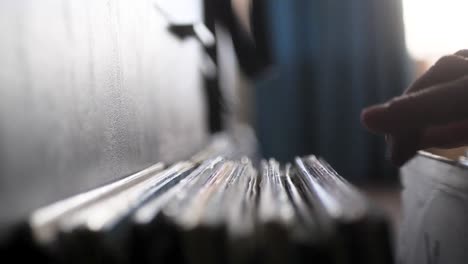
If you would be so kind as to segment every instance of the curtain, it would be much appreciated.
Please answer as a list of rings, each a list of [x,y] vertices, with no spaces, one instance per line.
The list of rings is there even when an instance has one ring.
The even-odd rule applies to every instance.
[[[383,101],[401,93],[408,83],[408,63],[404,37],[401,0],[270,0],[269,12],[270,16],[271,40],[276,65],[256,85],[256,127],[262,153],[264,157],[274,157],[282,161],[290,161],[297,155],[315,154],[324,157],[343,176],[353,181],[381,180],[395,178],[396,172],[385,159],[385,144],[383,138],[367,133],[360,123],[360,112],[363,107]]]

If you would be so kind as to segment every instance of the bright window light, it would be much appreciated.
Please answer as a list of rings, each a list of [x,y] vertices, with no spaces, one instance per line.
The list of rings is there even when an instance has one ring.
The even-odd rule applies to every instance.
[[[432,63],[440,57],[444,55],[453,53],[461,49],[468,49],[468,0],[403,0],[405,29],[407,46],[410,53],[415,59]]]

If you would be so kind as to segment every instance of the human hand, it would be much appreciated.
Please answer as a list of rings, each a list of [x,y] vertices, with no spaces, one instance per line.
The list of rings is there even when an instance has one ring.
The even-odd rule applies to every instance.
[[[362,122],[371,132],[385,134],[389,150],[390,158],[395,165],[400,166],[414,156],[418,150],[432,147],[449,148],[468,144],[468,50],[463,50],[452,55],[443,57],[420,78],[406,90],[404,94],[385,103],[369,107],[363,110],[361,116]]]

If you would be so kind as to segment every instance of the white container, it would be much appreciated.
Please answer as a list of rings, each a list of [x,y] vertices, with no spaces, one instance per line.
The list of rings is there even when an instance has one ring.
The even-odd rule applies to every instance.
[[[397,259],[399,264],[463,264],[468,263],[468,168],[466,160],[462,159],[455,161],[450,160],[421,151],[417,156],[401,169],[401,178],[404,189],[402,194],[403,216],[397,249]]]

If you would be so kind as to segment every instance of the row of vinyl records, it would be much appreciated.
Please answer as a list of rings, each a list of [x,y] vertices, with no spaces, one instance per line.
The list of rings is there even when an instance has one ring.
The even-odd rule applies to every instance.
[[[188,161],[179,162],[167,167],[157,164],[138,173],[115,182],[37,210],[23,226],[12,247],[4,251],[12,257],[43,263],[269,263],[393,263],[392,251],[387,221],[383,215],[371,205],[365,197],[341,177],[324,161],[314,156],[296,158],[293,163],[282,166],[274,160],[262,161],[256,166],[247,158],[234,159],[231,154],[225,157],[203,154]]]

